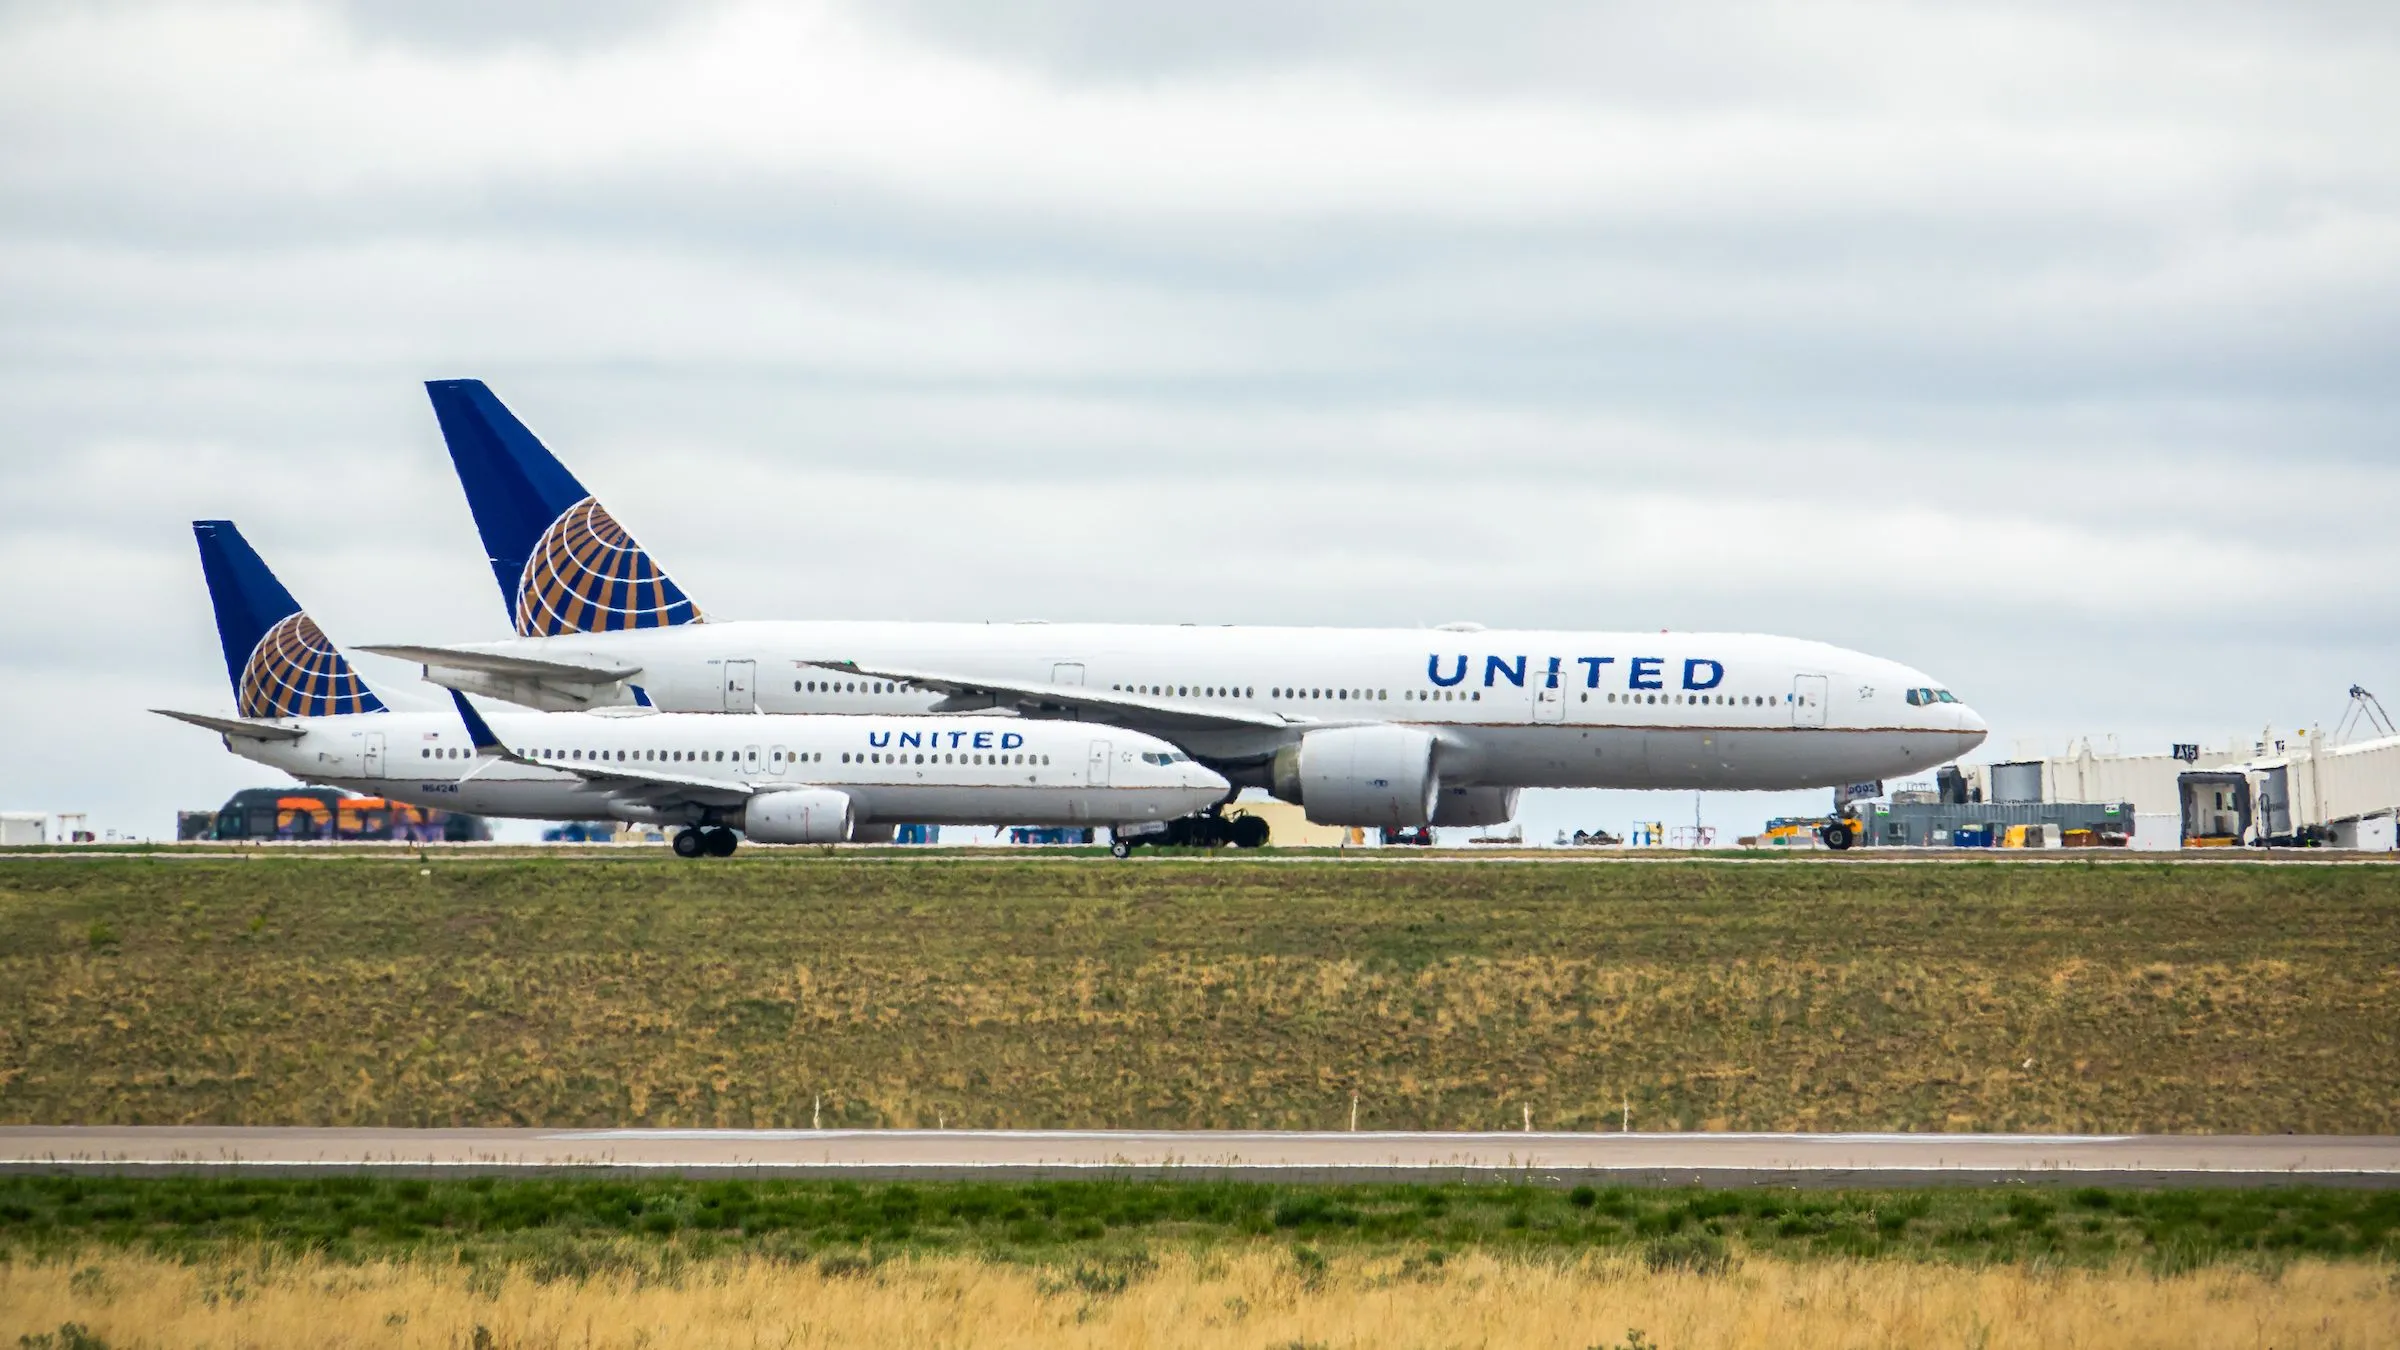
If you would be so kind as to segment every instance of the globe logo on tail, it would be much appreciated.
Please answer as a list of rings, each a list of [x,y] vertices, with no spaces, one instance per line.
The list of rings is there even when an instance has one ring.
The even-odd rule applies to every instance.
[[[257,642],[244,666],[236,693],[239,715],[249,718],[345,715],[384,711],[384,706],[305,612],[294,612],[273,625]]]
[[[694,605],[594,498],[586,497],[559,516],[543,533],[530,553],[517,589],[513,621],[521,636],[546,636],[669,626],[700,621]]]

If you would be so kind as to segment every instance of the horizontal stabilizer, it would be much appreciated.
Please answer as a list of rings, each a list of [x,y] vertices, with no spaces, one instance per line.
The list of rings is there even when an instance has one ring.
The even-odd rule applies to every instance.
[[[228,736],[265,741],[288,741],[300,739],[307,734],[305,729],[264,722],[164,709],[152,709],[155,713]]]
[[[616,668],[592,667],[477,651],[410,645],[372,645],[355,649],[415,662],[425,666],[475,671],[504,677],[533,680],[546,683],[599,686],[613,684],[640,673],[642,667]]]

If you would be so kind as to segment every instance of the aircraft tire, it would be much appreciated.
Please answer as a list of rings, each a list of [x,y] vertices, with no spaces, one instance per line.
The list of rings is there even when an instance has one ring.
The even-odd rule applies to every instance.
[[[692,828],[687,828],[677,832],[672,838],[672,849],[676,856],[683,858],[696,858],[703,855],[706,845],[700,830]]]
[[[1271,828],[1265,818],[1254,815],[1242,815],[1232,822],[1232,841],[1237,848],[1253,849],[1265,846],[1271,837]]]
[[[1822,832],[1823,841],[1829,850],[1842,851],[1851,847],[1854,841],[1853,831],[1845,824],[1836,823],[1825,827]]]
[[[705,846],[709,856],[722,858],[732,856],[738,845],[738,836],[731,830],[718,827],[706,832]]]
[[[1118,859],[1124,859],[1130,856],[1132,849],[1131,843],[1122,839],[1113,841],[1110,847],[1111,856]]]

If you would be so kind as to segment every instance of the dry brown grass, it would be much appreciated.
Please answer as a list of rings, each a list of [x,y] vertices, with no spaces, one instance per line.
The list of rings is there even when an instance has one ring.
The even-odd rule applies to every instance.
[[[1540,1127],[1651,1128],[2393,1133],[2400,1119],[2400,869],[2150,865],[1524,866],[959,860],[872,862],[781,853],[698,867],[646,855],[619,860],[15,861],[0,865],[0,1123],[798,1126],[854,1126],[1342,1128],[1356,1091],[1363,1127],[1438,1129]]]
[[[2305,1263],[2275,1272],[2222,1269],[2183,1277],[1903,1263],[1789,1263],[1751,1259],[1729,1275],[1657,1274],[1624,1258],[1533,1264],[1470,1254],[1429,1269],[1419,1257],[1335,1257],[1319,1272],[1277,1248],[1255,1247],[1227,1253],[1173,1254],[1119,1292],[1095,1292],[1053,1272],[956,1257],[902,1259],[851,1275],[740,1258],[693,1267],[675,1284],[621,1280],[546,1283],[443,1265],[280,1263],[196,1267],[126,1254],[0,1267],[0,1335],[42,1334],[74,1321],[111,1346],[377,1347],[946,1346],[1007,1347],[1619,1347],[1633,1341],[1672,1350],[1886,1346],[2055,1347],[2370,1347],[2400,1344],[2400,1281],[2386,1265]]]

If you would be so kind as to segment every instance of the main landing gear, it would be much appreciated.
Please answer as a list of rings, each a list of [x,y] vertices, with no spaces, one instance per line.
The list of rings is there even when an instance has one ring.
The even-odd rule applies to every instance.
[[[675,834],[672,841],[673,852],[679,857],[687,858],[732,856],[737,846],[738,838],[734,831],[720,827],[695,827],[684,829]]]
[[[1112,856],[1127,857],[1134,844],[1159,846],[1260,848],[1269,842],[1271,829],[1266,819],[1254,814],[1225,815],[1218,809],[1164,822],[1164,828],[1147,833],[1118,839],[1111,847]]]

